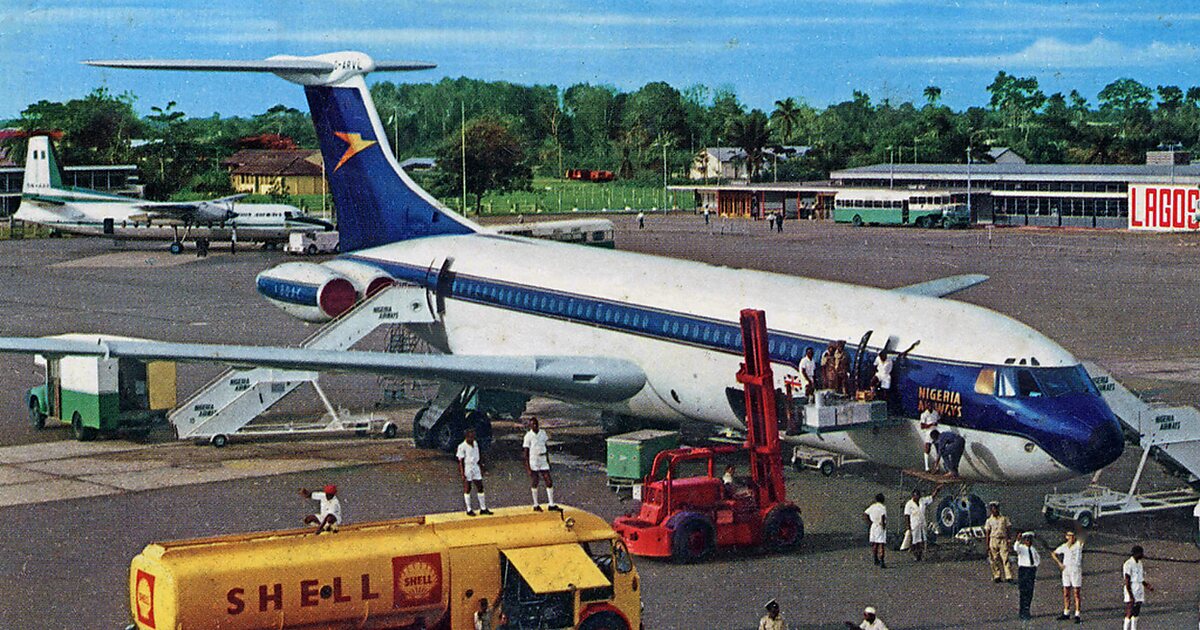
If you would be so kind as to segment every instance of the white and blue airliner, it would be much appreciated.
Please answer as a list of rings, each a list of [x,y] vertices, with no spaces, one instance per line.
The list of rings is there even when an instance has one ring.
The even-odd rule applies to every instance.
[[[417,186],[397,164],[363,77],[370,71],[428,69],[428,63],[376,62],[362,53],[343,52],[311,57],[276,57],[263,61],[154,60],[89,62],[98,65],[131,68],[268,72],[304,86],[338,212],[342,254],[336,264],[290,263],[259,275],[258,291],[291,313],[309,320],[329,319],[371,291],[366,285],[381,278],[424,286],[438,298],[441,320],[426,333],[446,354],[416,358],[357,351],[315,353],[294,349],[149,343],[112,344],[104,351],[144,357],[222,357],[227,363],[295,368],[407,372],[465,385],[477,381],[576,403],[630,418],[688,420],[743,429],[741,392],[735,378],[742,356],[738,317],[742,308],[764,309],[770,326],[769,348],[781,388],[808,346],[819,354],[832,340],[857,340],[867,331],[875,332],[859,358],[870,363],[882,347],[903,348],[921,342],[894,370],[892,411],[901,421],[873,429],[792,436],[788,439],[899,468],[921,467],[923,439],[915,419],[927,405],[940,409],[943,423],[965,436],[967,447],[959,469],[963,479],[1014,484],[1053,482],[1091,473],[1113,462],[1123,451],[1122,429],[1076,357],[1034,329],[992,310],[941,297],[982,280],[978,277],[955,277],[889,290],[497,234],[456,214]],[[0,345],[8,351],[69,352],[62,340],[3,340]],[[450,413],[417,427],[418,433],[438,428],[430,423],[456,421]]]

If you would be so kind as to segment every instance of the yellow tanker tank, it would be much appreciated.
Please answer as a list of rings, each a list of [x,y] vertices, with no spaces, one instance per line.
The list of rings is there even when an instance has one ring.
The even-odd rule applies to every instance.
[[[311,529],[279,531],[150,544],[132,561],[130,573],[130,606],[136,626],[144,630],[166,630],[292,628],[471,628],[480,600],[499,601],[514,627],[628,630],[640,627],[640,597],[637,573],[623,544],[604,519],[567,506],[562,514],[533,512],[526,508],[501,508],[492,516],[471,517],[456,513],[346,526],[336,533],[317,534]]]

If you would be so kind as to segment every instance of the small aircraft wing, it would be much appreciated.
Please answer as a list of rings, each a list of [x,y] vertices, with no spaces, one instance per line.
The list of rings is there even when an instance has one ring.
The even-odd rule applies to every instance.
[[[203,221],[216,221],[235,217],[237,215],[232,210],[234,202],[248,195],[244,193],[208,200],[185,202],[150,202],[137,204],[137,208],[145,211],[149,214],[159,214],[178,219],[193,219]]]
[[[989,276],[981,274],[966,274],[962,275],[950,276],[929,281],[896,288],[892,290],[901,293],[931,297],[943,297],[980,284],[988,280]]]
[[[57,356],[125,357],[146,361],[205,362],[225,364],[237,368],[259,367],[326,372],[361,372],[388,375],[404,374],[415,377],[472,384],[584,402],[617,402],[630,398],[643,388],[647,380],[641,368],[627,360],[597,356],[482,356],[317,350],[300,348],[226,345],[104,339],[97,341],[58,338],[0,337],[0,352]]]

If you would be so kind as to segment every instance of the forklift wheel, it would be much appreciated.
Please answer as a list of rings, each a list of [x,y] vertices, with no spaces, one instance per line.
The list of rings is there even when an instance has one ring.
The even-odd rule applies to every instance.
[[[228,439],[226,435],[222,434],[216,434],[210,438],[210,442],[214,447],[219,448],[225,447],[228,442]]]
[[[32,426],[36,429],[40,430],[45,428],[46,415],[41,413],[38,399],[33,397],[30,401],[29,412],[29,416]]]
[[[789,551],[799,546],[804,536],[804,526],[798,508],[788,505],[782,505],[772,510],[765,519],[763,527],[763,548],[769,551]]]
[[[684,521],[674,531],[671,542],[672,558],[676,563],[694,563],[706,559],[714,550],[714,534],[712,526],[700,517],[695,517]]]

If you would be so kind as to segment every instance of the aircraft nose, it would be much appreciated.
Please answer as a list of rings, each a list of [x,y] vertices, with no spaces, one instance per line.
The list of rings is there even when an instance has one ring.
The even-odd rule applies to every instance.
[[[1071,401],[1072,413],[1079,431],[1073,435],[1064,439],[1061,445],[1062,463],[1080,474],[1089,474],[1110,464],[1118,458],[1123,451],[1125,440],[1119,421],[1102,399],[1097,396],[1090,396]]]

